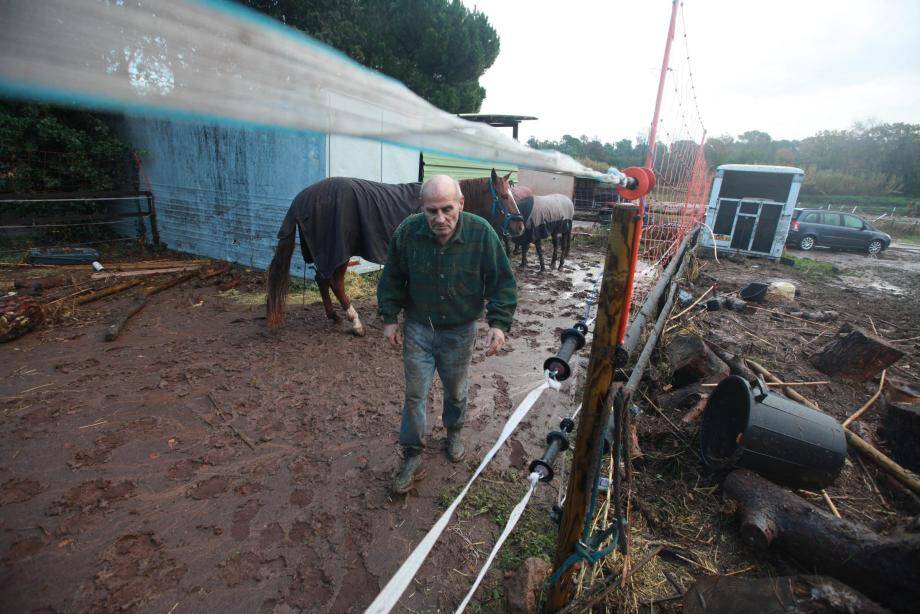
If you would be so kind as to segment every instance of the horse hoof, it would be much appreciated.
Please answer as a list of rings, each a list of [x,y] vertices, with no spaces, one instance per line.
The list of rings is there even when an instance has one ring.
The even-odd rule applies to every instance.
[[[360,337],[364,337],[366,333],[365,327],[361,326],[359,327],[355,327],[351,329],[351,333],[355,336]]]

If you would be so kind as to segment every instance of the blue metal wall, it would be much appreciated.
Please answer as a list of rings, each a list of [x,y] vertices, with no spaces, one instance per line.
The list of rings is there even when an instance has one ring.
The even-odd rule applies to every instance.
[[[126,120],[127,136],[133,147],[141,151],[141,160],[155,197],[161,242],[171,249],[263,269],[270,263],[276,241],[276,234],[294,196],[307,186],[324,178],[326,169],[326,136],[133,117]],[[297,250],[292,261],[292,275],[302,276],[304,264]]]

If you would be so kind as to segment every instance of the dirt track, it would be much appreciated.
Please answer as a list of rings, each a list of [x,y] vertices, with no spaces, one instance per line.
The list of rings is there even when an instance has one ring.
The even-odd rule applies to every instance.
[[[45,329],[0,347],[0,392],[4,417],[0,455],[0,598],[8,610],[107,611],[122,608],[164,612],[233,611],[358,611],[368,604],[437,517],[440,507],[494,440],[506,416],[538,379],[541,362],[555,349],[558,328],[574,321],[599,260],[597,251],[578,251],[567,274],[520,274],[521,300],[510,344],[500,357],[485,359],[478,348],[472,371],[468,436],[472,453],[468,465],[451,466],[443,455],[443,433],[435,410],[424,479],[409,497],[390,498],[386,487],[396,466],[402,375],[400,355],[382,344],[371,300],[357,305],[369,328],[366,339],[351,338],[324,320],[320,305],[291,308],[289,321],[278,334],[267,333],[261,311],[218,296],[213,288],[180,287],[157,297],[114,344],[101,341],[105,324],[129,302],[127,297],[86,310],[87,325]],[[860,289],[837,282],[800,283],[808,306],[836,306],[853,319],[871,313],[892,323],[905,338],[917,333],[918,277],[887,253],[874,263],[861,254],[814,254],[815,259],[835,259],[857,277],[870,274],[907,290],[907,296],[887,296],[877,288]],[[448,530],[403,601],[405,612],[454,607],[471,582],[496,533],[495,515],[472,511]],[[522,484],[523,469],[572,402],[572,385],[544,396],[485,477],[501,487],[505,469]],[[672,528],[671,539],[679,540],[682,528],[668,516],[667,502],[683,485],[660,478],[671,475],[673,442],[660,440],[651,412],[646,410],[643,444],[651,458],[638,480],[649,516]],[[727,264],[720,277],[725,284],[765,275],[787,275],[788,267],[752,260]],[[698,499],[685,512],[721,526],[717,501]],[[477,599],[500,610],[497,570]],[[533,513],[544,518],[555,491],[545,487],[532,505]],[[865,395],[857,388],[840,397],[840,412]],[[719,570],[737,569],[738,556],[722,556]],[[732,540],[731,530],[719,528],[719,545]],[[436,387],[432,405],[441,401]]]
[[[0,392],[4,417],[0,450],[0,556],[0,598],[9,610],[108,611],[123,608],[168,612],[229,611],[356,611],[366,606],[437,517],[437,498],[467,478],[472,466],[452,466],[445,458],[438,410],[426,455],[427,477],[410,497],[391,499],[386,488],[396,464],[402,381],[401,355],[383,344],[370,300],[357,305],[370,328],[365,339],[352,338],[324,319],[320,305],[291,308],[287,325],[277,334],[267,333],[261,308],[242,306],[208,288],[184,286],[158,296],[115,343],[102,342],[105,324],[129,302],[126,297],[83,312],[90,324],[40,331],[0,347]],[[539,379],[542,361],[555,348],[556,325],[570,325],[580,302],[567,276],[521,274],[521,299],[513,336],[501,356],[485,359],[479,346],[472,370],[468,435],[474,460],[490,446],[512,408]],[[428,609],[438,603],[455,604],[478,567],[468,555],[464,532],[450,531],[419,576],[418,590],[405,603]],[[547,430],[563,414],[568,393],[547,395],[495,463],[497,470],[530,462]],[[578,270],[595,264],[584,255],[572,264]],[[492,522],[474,517],[469,523],[490,531]],[[436,386],[432,401],[437,408],[441,398]]]

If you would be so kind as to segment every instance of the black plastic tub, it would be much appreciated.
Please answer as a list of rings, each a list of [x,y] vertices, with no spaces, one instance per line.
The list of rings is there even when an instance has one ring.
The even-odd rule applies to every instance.
[[[701,427],[701,449],[703,461],[709,469],[720,470],[736,466],[750,469],[777,483],[791,487],[819,490],[831,484],[839,474],[846,458],[846,441],[843,429],[833,418],[766,389],[765,385],[759,382],[752,385],[741,377],[729,375],[713,390],[704,412]]]
[[[754,302],[761,302],[764,300],[769,284],[755,283],[749,284],[744,288],[739,291],[739,297],[745,301]]]

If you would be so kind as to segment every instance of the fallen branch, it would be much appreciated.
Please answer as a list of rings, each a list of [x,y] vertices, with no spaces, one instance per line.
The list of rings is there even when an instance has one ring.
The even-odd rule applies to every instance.
[[[110,296],[136,286],[143,282],[140,280],[133,280],[126,282],[102,289],[77,299],[76,304],[81,305]]]
[[[784,382],[780,383],[772,382],[766,382],[768,386],[778,386],[782,387],[791,386],[814,386],[830,384],[830,381],[813,381],[791,382]],[[700,385],[703,387],[715,387],[719,385],[718,383],[705,383]]]
[[[127,277],[137,277],[158,275],[195,269],[199,269],[201,265],[194,265],[192,266],[182,266],[159,269],[147,269],[116,272],[101,272],[92,274],[90,279],[105,279]]]
[[[159,285],[144,289],[144,296],[136,300],[126,313],[114,321],[109,327],[105,336],[105,341],[113,341],[117,339],[124,327],[131,318],[145,308],[150,298],[154,295],[189,280],[197,275],[197,272],[191,272]]]
[[[874,462],[880,467],[884,469],[896,480],[916,495],[920,496],[920,479],[914,474],[897,463],[851,431],[846,427],[844,431],[848,444]]]
[[[884,388],[887,370],[882,370],[879,387],[875,394],[862,406],[850,416],[842,422],[842,426],[845,428],[869,409],[880,397]]]

